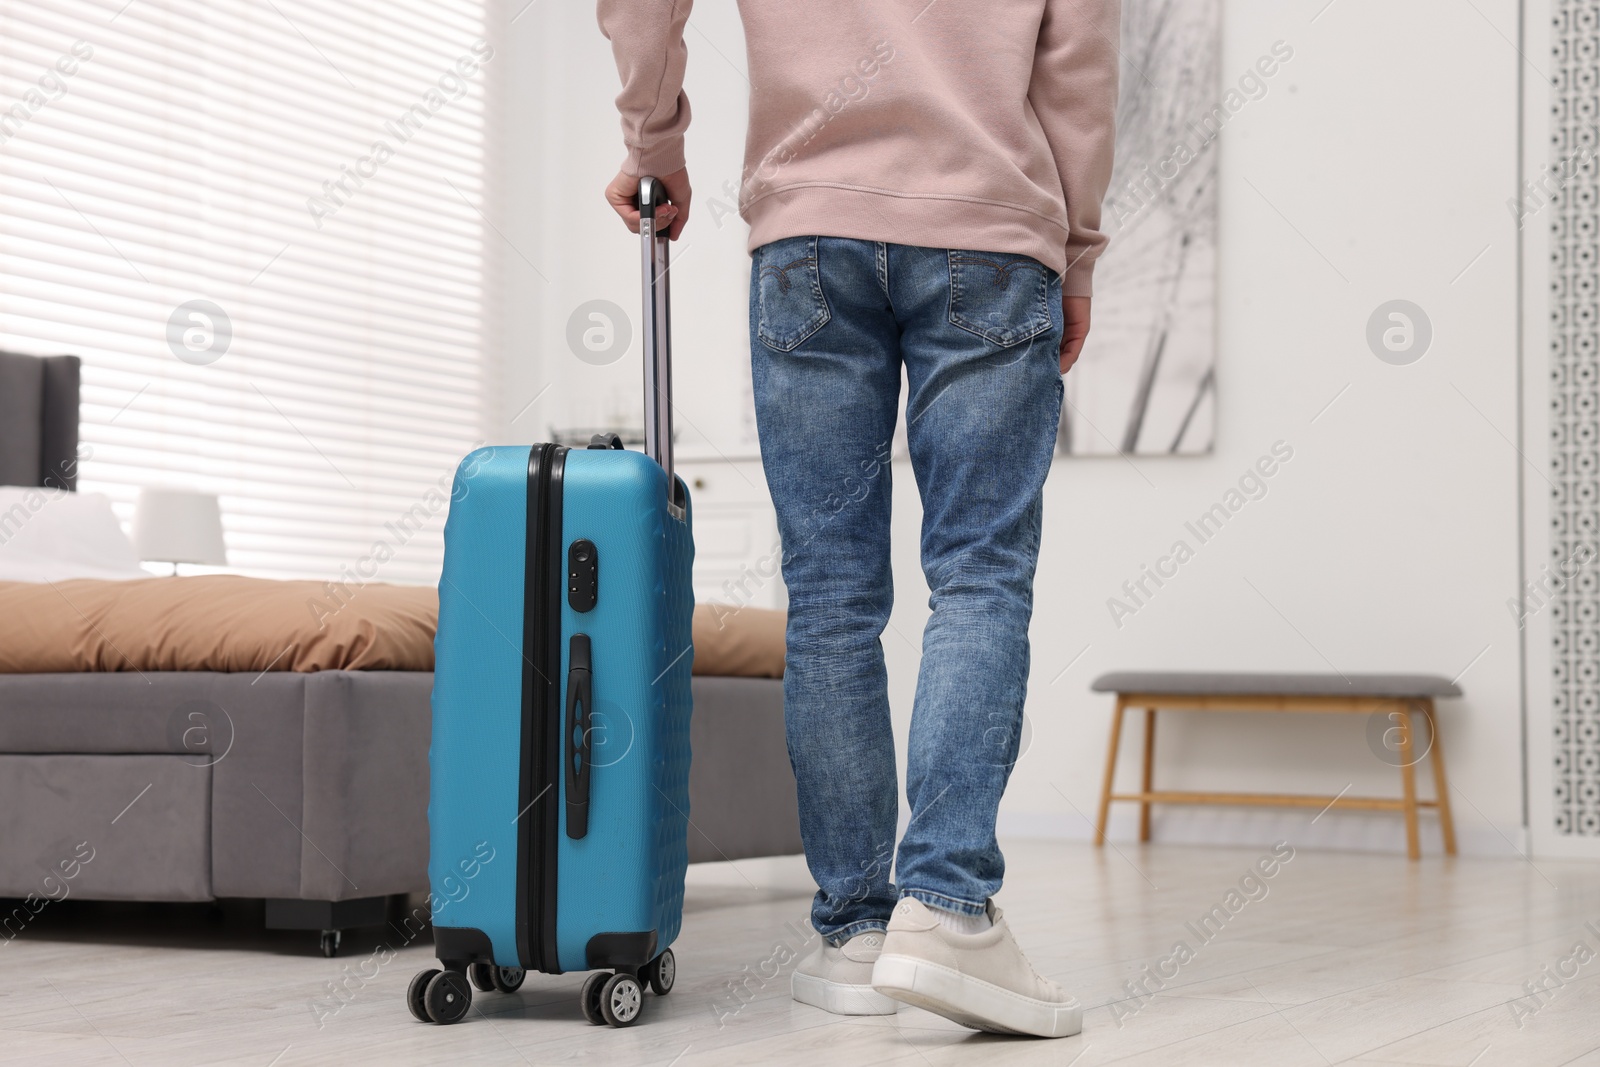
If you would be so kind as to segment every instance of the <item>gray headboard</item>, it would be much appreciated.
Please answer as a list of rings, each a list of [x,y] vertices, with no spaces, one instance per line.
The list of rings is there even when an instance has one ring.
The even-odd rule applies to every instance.
[[[0,352],[0,485],[48,486],[75,491],[78,459],[80,360],[77,356],[37,357]]]

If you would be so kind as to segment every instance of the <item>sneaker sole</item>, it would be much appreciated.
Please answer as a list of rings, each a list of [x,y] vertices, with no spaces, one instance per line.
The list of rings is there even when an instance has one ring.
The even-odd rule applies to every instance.
[[[1082,1008],[1077,1003],[1061,1004],[1030,998],[930,961],[902,955],[881,955],[873,971],[873,988],[882,994],[938,1014],[967,1027],[987,1032],[1055,1038],[1077,1035],[1082,1031]]]
[[[891,1015],[898,1011],[899,1001],[876,991],[872,985],[850,985],[831,981],[818,977],[795,972],[791,977],[791,994],[796,1002],[817,1007],[836,1015],[856,1016]]]

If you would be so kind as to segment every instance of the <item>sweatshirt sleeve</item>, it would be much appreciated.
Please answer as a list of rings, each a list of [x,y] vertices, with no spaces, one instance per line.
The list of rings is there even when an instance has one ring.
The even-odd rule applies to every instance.
[[[622,170],[634,176],[668,174],[685,167],[684,133],[690,121],[690,105],[682,90],[687,54],[683,36],[693,0],[598,0],[598,20],[602,33],[611,42],[623,89],[616,99],[627,151]]]
[[[1102,205],[1112,173],[1119,56],[1120,0],[1046,0],[1028,96],[1043,128],[1062,182],[1069,228],[1066,250],[1067,268],[1062,280],[1064,296],[1091,296],[1093,266],[1109,240],[1101,230]]]

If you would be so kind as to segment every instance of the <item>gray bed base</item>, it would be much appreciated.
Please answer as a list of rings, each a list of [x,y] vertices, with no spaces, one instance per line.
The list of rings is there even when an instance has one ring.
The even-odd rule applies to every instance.
[[[203,672],[0,675],[0,897],[154,901],[202,901],[237,897],[266,899],[269,926],[333,929],[382,922],[385,897],[426,891],[430,672],[329,672],[234,674]],[[695,677],[689,859],[693,862],[801,852],[794,783],[784,744],[780,680]],[[0,913],[0,938],[11,936],[15,905]]]

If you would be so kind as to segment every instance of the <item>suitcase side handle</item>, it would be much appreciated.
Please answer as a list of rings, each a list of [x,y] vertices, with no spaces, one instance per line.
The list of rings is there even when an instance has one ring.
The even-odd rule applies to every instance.
[[[580,839],[587,835],[590,790],[592,707],[592,674],[589,635],[578,633],[570,638],[565,725],[565,732],[566,822],[566,833],[569,838]]]
[[[655,177],[641,177],[638,194],[642,248],[643,347],[645,452],[666,472],[669,513],[681,520],[686,512],[678,494],[673,462],[671,344],[668,227],[657,227],[656,208],[668,202],[664,186]]]

